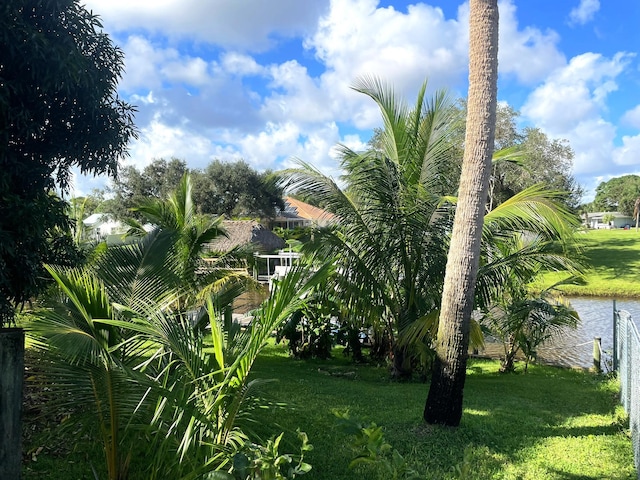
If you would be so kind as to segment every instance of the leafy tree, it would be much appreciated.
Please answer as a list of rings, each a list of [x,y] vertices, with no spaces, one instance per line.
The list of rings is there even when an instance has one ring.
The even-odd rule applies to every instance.
[[[43,257],[47,254],[47,232],[65,222],[64,207],[51,193],[55,189],[68,192],[72,166],[85,173],[116,175],[119,159],[126,154],[127,142],[136,134],[133,122],[134,108],[117,97],[116,86],[123,70],[123,54],[102,31],[99,19],[74,0],[26,0],[3,2],[0,10],[0,325],[12,317],[14,305],[27,299],[38,292],[37,278]]]
[[[113,214],[115,218],[122,219],[131,216],[131,209],[140,203],[150,198],[162,199],[167,197],[179,184],[182,177],[188,170],[185,161],[173,158],[168,162],[163,159],[155,159],[141,171],[137,170],[134,166],[128,166],[123,169],[111,188],[112,198],[105,200],[100,207],[100,211]]]
[[[458,426],[462,415],[462,403],[469,343],[470,321],[474,303],[475,284],[480,261],[482,230],[488,190],[494,141],[497,97],[498,6],[496,0],[470,0],[469,97],[465,150],[460,182],[459,199],[456,210],[445,275],[436,346],[436,356],[432,378],[424,412],[424,419],[429,423]]]
[[[519,113],[508,104],[498,103],[496,113],[496,127],[494,146],[496,152],[511,149],[512,155],[505,161],[494,161],[492,165],[489,188],[489,201],[490,209],[524,189],[540,183],[546,184],[550,189],[565,192],[565,203],[572,209],[577,208],[584,192],[582,188],[576,181],[572,173],[573,151],[566,140],[550,139],[537,128],[527,127],[521,130],[516,127]],[[459,100],[460,115],[454,141],[460,147],[460,159],[464,148],[465,118],[467,110],[467,101]]]
[[[275,207],[284,208],[282,190],[278,185],[278,177],[270,171],[258,173],[242,160],[234,162],[223,162],[219,160],[215,160],[203,170],[193,172],[194,198],[203,213],[222,215],[227,217],[250,216],[256,216],[264,218],[271,218],[275,216]]]
[[[625,215],[633,215],[636,198],[640,197],[640,176],[636,175],[625,175],[620,177],[615,177],[608,181],[600,183],[596,189],[596,195],[593,204],[593,208],[600,211],[618,211]]]

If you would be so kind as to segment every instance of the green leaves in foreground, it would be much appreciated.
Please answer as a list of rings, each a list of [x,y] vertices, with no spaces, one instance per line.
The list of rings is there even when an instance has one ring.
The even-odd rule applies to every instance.
[[[255,313],[251,328],[232,337],[226,329],[215,298],[209,297],[206,308],[210,329],[197,328],[189,311],[177,311],[171,308],[171,289],[163,290],[161,281],[152,285],[160,287],[145,299],[131,293],[137,289],[127,288],[126,282],[139,283],[144,280],[144,270],[129,268],[132,274],[121,277],[124,303],[114,302],[109,292],[117,286],[104,283],[113,276],[102,277],[92,270],[70,270],[48,267],[61,290],[60,299],[53,308],[41,312],[31,332],[39,347],[49,352],[47,379],[56,396],[88,413],[83,422],[90,418],[104,448],[110,480],[127,479],[132,458],[141,458],[145,464],[136,466],[148,479],[165,478],[188,479],[209,478],[213,471],[234,474],[234,455],[243,452],[253,463],[251,475],[261,478],[285,478],[269,474],[283,471],[291,478],[305,473],[310,467],[302,461],[303,454],[310,449],[306,437],[301,434],[302,449],[299,458],[278,453],[281,436],[261,446],[258,439],[251,440],[241,427],[251,409],[247,400],[264,381],[248,378],[253,363],[272,333],[291,313],[303,305],[306,293],[329,274],[330,266],[311,272],[303,268],[295,269],[277,285],[273,293]],[[150,256],[140,255],[141,261],[153,263]],[[141,449],[145,455],[132,455]],[[137,247],[123,247],[135,252]]]

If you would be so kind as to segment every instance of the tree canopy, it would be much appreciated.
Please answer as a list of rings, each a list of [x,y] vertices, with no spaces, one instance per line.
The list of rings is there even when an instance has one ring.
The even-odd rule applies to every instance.
[[[636,175],[624,175],[624,176],[613,178],[608,181],[600,183],[596,189],[596,195],[593,204],[593,208],[598,211],[618,211],[625,215],[633,216],[635,203],[640,196],[640,176]]]
[[[47,256],[47,231],[66,223],[65,204],[52,194],[56,189],[64,194],[69,191],[72,166],[84,173],[117,175],[119,159],[126,155],[128,141],[137,134],[133,121],[134,107],[118,98],[115,88],[123,70],[123,53],[101,29],[99,19],[75,0],[25,0],[4,2],[0,8],[0,323],[12,317],[14,304],[24,301],[38,291],[37,281],[43,258]]]
[[[284,208],[282,190],[278,187],[277,178],[272,172],[268,171],[260,173],[251,168],[245,161],[225,162],[218,160],[213,160],[205,169],[192,172],[194,188],[194,201],[200,206],[202,213],[219,214],[229,217],[236,216],[258,216],[264,218],[270,218],[274,216],[276,207]]]

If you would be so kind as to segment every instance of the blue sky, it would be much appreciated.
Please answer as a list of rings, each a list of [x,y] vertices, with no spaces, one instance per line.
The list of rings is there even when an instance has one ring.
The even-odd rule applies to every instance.
[[[333,176],[340,175],[333,147],[339,142],[356,149],[364,146],[380,120],[373,102],[348,88],[359,75],[375,75],[390,83],[410,100],[426,77],[431,88],[447,88],[453,97],[466,96],[468,53],[468,3],[447,0],[422,2],[378,0],[87,0],[86,6],[101,17],[105,30],[125,52],[126,71],[119,88],[122,97],[138,106],[137,122],[141,138],[131,144],[129,163],[141,168],[156,158],[181,158],[192,168],[202,168],[215,158],[231,161],[243,159],[258,170],[290,167],[292,158],[301,158]],[[585,201],[591,200],[596,185],[615,176],[640,171],[640,2],[621,0],[506,0],[500,2],[499,99],[521,112],[523,125],[537,126],[552,138],[567,139],[575,152],[574,173],[587,192]],[[104,186],[106,179],[76,177],[76,196]]]

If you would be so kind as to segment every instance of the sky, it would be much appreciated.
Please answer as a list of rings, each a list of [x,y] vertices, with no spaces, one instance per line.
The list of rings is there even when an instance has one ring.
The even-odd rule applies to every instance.
[[[296,157],[337,178],[340,174],[335,147],[341,143],[357,150],[364,147],[381,120],[373,101],[350,88],[358,78],[374,76],[393,86],[396,92],[412,102],[421,84],[428,79],[429,91],[445,88],[453,99],[468,96],[468,2],[444,0],[422,2],[384,0],[85,0],[86,7],[101,17],[104,29],[125,54],[125,72],[119,84],[119,96],[137,106],[136,122],[141,136],[130,144],[130,157],[124,162],[141,169],[155,159],[175,157],[186,161],[189,168],[203,168],[214,159],[226,161],[244,160],[258,171],[291,167]],[[586,192],[583,201],[592,201],[597,184],[623,174],[640,174],[640,3],[636,0],[500,0],[498,100],[520,111],[520,127],[538,127],[552,139],[567,139],[575,152],[573,173]],[[75,195],[83,195],[106,185],[106,178],[77,176]]]

